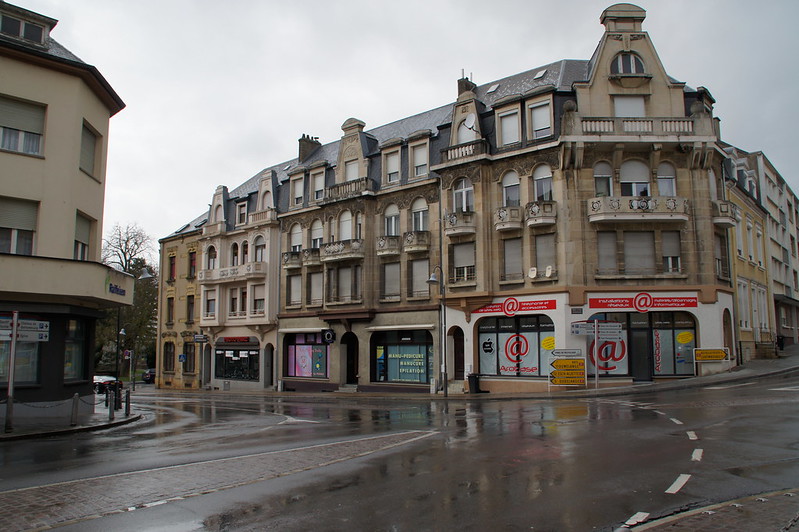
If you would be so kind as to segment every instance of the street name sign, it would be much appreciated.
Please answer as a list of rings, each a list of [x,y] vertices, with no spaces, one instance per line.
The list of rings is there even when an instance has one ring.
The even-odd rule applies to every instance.
[[[25,330],[17,330],[17,341],[26,342],[45,342],[49,341],[49,331]],[[0,329],[0,339],[6,340],[6,339],[10,340],[12,335],[12,329]]]
[[[49,331],[50,324],[49,321],[44,321],[25,319],[18,319],[17,326],[18,330],[39,331]],[[12,327],[12,320],[10,319],[4,318],[0,320],[0,330],[11,329]]]
[[[208,342],[208,336],[203,334],[195,334],[194,337],[194,342],[197,343],[204,343]]]

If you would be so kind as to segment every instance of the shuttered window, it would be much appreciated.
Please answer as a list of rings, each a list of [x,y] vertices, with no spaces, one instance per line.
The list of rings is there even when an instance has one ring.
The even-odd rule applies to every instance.
[[[544,235],[539,235],[535,237],[536,255],[536,266],[540,274],[547,275],[547,268],[551,267],[550,274],[551,271],[556,269],[555,236],[555,234],[548,234]]]
[[[504,268],[502,280],[518,280],[523,278],[522,273],[522,242],[521,238],[510,239],[504,240],[504,261],[503,268]]]
[[[80,169],[92,176],[95,176],[95,165],[97,137],[94,132],[84,125],[82,129],[81,141],[80,164]]]
[[[429,286],[427,282],[429,275],[429,262],[426,258],[422,260],[415,260],[411,262],[411,291],[412,289],[411,297],[425,297],[429,296]]]
[[[400,265],[399,261],[394,263],[388,263],[383,266],[383,291],[382,298],[399,298],[400,294]]]
[[[616,232],[608,231],[597,232],[598,261],[597,266],[598,270],[597,274],[613,274],[617,273],[617,247]]]
[[[646,275],[655,273],[654,240],[654,236],[653,232],[637,231],[624,232],[624,249],[625,271],[625,275]]]

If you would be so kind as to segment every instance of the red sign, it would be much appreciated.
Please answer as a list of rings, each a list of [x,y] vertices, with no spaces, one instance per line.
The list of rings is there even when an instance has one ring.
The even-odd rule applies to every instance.
[[[653,297],[650,293],[642,292],[632,297],[610,298],[589,298],[589,308],[598,309],[633,309],[639,312],[647,312],[652,309],[679,308],[698,307],[698,299],[695,297]]]
[[[223,337],[222,336],[221,341],[225,343],[249,343],[250,341],[250,337],[246,336],[241,336],[243,337]]]
[[[474,313],[502,313],[509,317],[515,315],[520,312],[529,312],[545,310],[556,310],[556,300],[519,301],[516,298],[510,297],[499,303],[491,303],[474,311]]]

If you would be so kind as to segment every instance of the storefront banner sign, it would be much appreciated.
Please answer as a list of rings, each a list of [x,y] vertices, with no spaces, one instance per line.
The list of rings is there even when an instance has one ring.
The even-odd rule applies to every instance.
[[[484,314],[497,313],[501,313],[507,316],[513,316],[521,312],[532,312],[546,310],[556,310],[556,300],[547,300],[521,301],[511,297],[501,302],[488,304],[474,311],[473,313]]]
[[[653,309],[689,308],[698,306],[698,299],[695,297],[654,297],[648,293],[640,293],[633,297],[625,297],[589,298],[589,308],[593,309],[620,310],[626,310],[633,309],[639,312],[647,312]]]

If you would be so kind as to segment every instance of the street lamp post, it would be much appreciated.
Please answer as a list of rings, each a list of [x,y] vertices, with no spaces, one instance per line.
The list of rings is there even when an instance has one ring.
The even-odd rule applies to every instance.
[[[437,283],[439,290],[441,303],[440,308],[440,334],[442,381],[444,397],[448,397],[448,383],[447,360],[447,341],[446,318],[446,288],[444,278],[443,271],[440,265],[436,265],[433,270],[427,283],[432,285]],[[441,276],[440,280],[436,274],[436,269]]]

